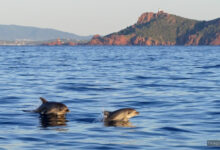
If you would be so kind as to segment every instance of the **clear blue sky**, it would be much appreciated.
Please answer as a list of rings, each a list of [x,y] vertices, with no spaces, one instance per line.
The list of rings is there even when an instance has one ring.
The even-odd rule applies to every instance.
[[[140,15],[145,12],[157,12],[158,8],[160,8],[166,12],[174,14],[188,18],[200,20],[209,20],[220,17],[220,0],[0,0],[0,24],[13,24],[20,25],[41,27],[46,28],[52,28],[74,33],[81,35],[88,35],[99,34],[104,35],[113,32],[119,31],[119,30],[135,23]]]

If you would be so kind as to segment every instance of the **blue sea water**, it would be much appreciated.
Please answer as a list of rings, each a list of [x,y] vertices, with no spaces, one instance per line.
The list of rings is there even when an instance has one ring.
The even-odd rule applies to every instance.
[[[41,149],[77,149],[81,150],[96,149],[115,149],[120,150],[129,149],[144,150],[148,149],[155,150],[160,150],[165,149],[174,150],[179,149],[184,150],[219,149],[219,147],[213,147],[207,146],[207,140],[220,140],[220,47],[216,46],[182,47],[183,46],[163,47],[138,47],[96,46],[92,47],[88,46],[65,47],[42,47],[0,47],[0,150],[11,149],[21,150],[30,149],[34,150]],[[67,114],[66,118],[60,121],[49,122],[37,114],[25,112],[21,110],[32,110],[36,108],[41,104],[39,97],[44,97],[50,101],[62,102],[68,106],[71,112]],[[106,126],[102,121],[102,113],[105,109],[111,111],[129,107],[135,108],[141,114],[129,120],[133,127],[117,126]]]

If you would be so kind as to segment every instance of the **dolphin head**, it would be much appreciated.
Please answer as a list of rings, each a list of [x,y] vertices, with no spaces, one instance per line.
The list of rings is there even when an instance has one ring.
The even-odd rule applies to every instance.
[[[71,112],[70,111],[66,105],[58,102],[49,102],[45,99],[41,97],[42,105],[38,108],[36,112],[39,112],[40,114],[51,115],[49,114],[58,115],[65,115],[67,112]]]
[[[67,113],[68,112],[70,112],[68,108],[65,104],[54,102],[49,102],[47,103],[49,104],[45,105],[46,109],[46,114],[52,114],[63,115]]]
[[[127,121],[131,118],[139,114],[140,113],[135,110],[136,109],[130,108],[123,108],[125,109],[121,109],[111,112],[107,112],[105,111],[104,113],[105,117],[104,117],[106,121]]]
[[[128,109],[125,109],[127,116],[128,120],[129,119],[133,117],[138,115],[140,113],[138,112],[134,109],[130,108],[126,108]]]

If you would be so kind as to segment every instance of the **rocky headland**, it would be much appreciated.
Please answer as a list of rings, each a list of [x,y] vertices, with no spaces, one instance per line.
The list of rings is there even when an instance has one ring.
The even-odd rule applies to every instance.
[[[85,45],[150,45],[208,45],[220,45],[220,17],[214,20],[208,21],[201,21],[189,19],[174,15],[166,13],[162,11],[158,11],[157,13],[150,12],[144,13],[139,17],[137,22],[133,25],[126,28],[118,32],[113,33],[105,36],[96,35]]]

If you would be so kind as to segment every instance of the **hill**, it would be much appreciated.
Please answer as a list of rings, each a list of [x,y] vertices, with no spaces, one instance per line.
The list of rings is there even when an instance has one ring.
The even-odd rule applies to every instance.
[[[140,16],[137,23],[122,30],[102,37],[96,34],[88,44],[91,45],[220,45],[220,18],[214,20],[208,21],[200,21],[189,19],[159,11],[158,13],[145,13]]]
[[[64,32],[57,30],[53,29],[41,28],[24,26],[12,25],[0,25],[0,40],[5,41],[25,40],[26,41],[44,41],[56,39],[58,38],[63,39],[69,39],[77,41],[82,40],[90,40],[91,38],[91,36],[80,36],[72,33]]]

